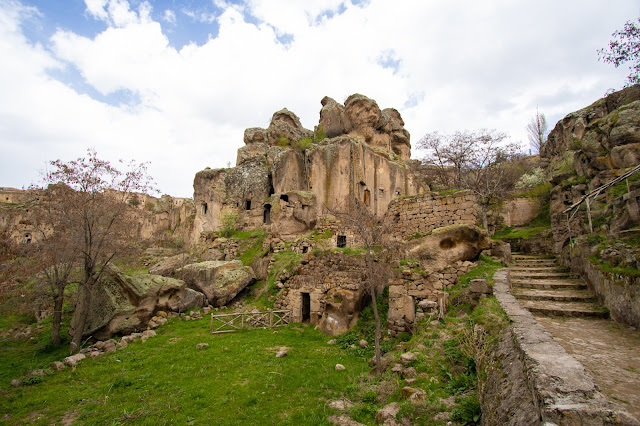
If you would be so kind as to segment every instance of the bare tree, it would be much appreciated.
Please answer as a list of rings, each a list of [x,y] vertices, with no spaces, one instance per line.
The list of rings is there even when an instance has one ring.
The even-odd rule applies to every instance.
[[[612,35],[615,39],[609,42],[609,49],[601,49],[598,51],[599,59],[607,63],[612,63],[616,68],[621,65],[627,62],[631,62],[630,69],[630,73],[627,78],[627,86],[640,83],[640,17],[637,24],[631,20],[626,22],[622,31],[615,31]]]
[[[522,173],[512,162],[521,156],[520,148],[516,143],[504,144],[507,134],[489,130],[483,129],[475,132],[471,131],[458,132],[448,135],[442,135],[437,132],[427,133],[418,143],[418,147],[429,151],[431,155],[425,156],[422,161],[424,165],[431,166],[435,171],[440,184],[447,189],[469,189],[476,195],[480,210],[483,227],[489,231],[487,214],[490,207],[502,201]]]
[[[353,199],[347,209],[327,209],[330,213],[341,221],[343,225],[351,230],[357,235],[357,239],[364,250],[366,270],[366,289],[370,296],[375,323],[375,332],[374,343],[376,370],[378,374],[382,374],[381,352],[380,348],[381,328],[380,317],[377,307],[377,298],[387,284],[389,273],[389,266],[376,253],[376,249],[381,249],[386,241],[387,227],[380,218],[373,214],[367,206],[357,200]]]
[[[540,153],[544,144],[548,126],[545,115],[541,113],[536,108],[536,113],[527,126],[526,126],[531,148],[532,148],[534,153]]]
[[[91,303],[91,295],[105,270],[117,254],[129,246],[136,235],[131,235],[131,225],[127,224],[131,216],[126,214],[128,207],[127,201],[133,192],[146,192],[151,189],[151,181],[146,172],[147,164],[131,162],[125,165],[126,171],[122,172],[106,161],[98,158],[95,150],[89,149],[87,156],[68,162],[58,160],[50,162],[51,170],[44,176],[44,183],[52,192],[49,223],[44,228],[48,226],[52,233],[48,240],[64,255],[64,259],[74,258],[78,260],[81,270],[79,282],[78,298],[71,326],[73,331],[70,349],[72,353],[79,350]],[[50,274],[52,283],[65,276],[65,271],[52,269],[61,260],[56,257],[51,259],[51,266],[46,270]]]

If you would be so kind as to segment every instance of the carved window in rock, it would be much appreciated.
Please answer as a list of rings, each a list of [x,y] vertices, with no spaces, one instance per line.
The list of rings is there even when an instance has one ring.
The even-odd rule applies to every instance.
[[[245,201],[245,210],[250,210],[251,208],[251,200],[247,199]]]
[[[309,248],[308,246],[304,246],[302,249],[302,253],[305,254],[308,252],[308,248]]]
[[[370,205],[370,191],[367,189],[365,189],[364,192],[364,200],[363,200],[365,205],[368,206]]]
[[[271,205],[269,204],[264,205],[263,223],[267,225],[271,224]]]
[[[203,203],[201,206],[201,210],[203,215],[206,215],[208,210],[208,205],[207,203]]]
[[[337,238],[337,247],[340,248],[345,248],[347,245],[347,239],[346,235],[338,235]]]
[[[25,241],[28,245],[29,244],[32,242],[32,237],[30,233],[27,233],[23,236],[25,237]]]
[[[282,194],[281,196],[280,194],[280,199],[283,201],[288,203],[289,199],[288,195],[284,194]]]

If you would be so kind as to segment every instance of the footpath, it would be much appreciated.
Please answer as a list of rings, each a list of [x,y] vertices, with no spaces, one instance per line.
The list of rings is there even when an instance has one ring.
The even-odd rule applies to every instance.
[[[624,408],[634,419],[622,420],[620,424],[635,424],[640,417],[640,331],[617,323],[609,319],[608,311],[597,303],[595,295],[589,291],[585,282],[578,276],[559,266],[555,259],[550,257],[514,254],[512,264],[509,269],[510,294],[515,297],[521,307],[530,312],[538,323],[553,336],[553,341],[558,344],[582,366],[593,380],[598,391],[614,404]]]

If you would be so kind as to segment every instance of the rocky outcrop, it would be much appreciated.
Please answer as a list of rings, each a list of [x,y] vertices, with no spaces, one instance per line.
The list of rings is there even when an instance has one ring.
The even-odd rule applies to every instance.
[[[142,274],[131,276],[124,275],[118,268],[111,266],[102,276],[99,283],[95,285],[91,298],[91,304],[83,336],[91,336],[97,339],[105,339],[117,334],[123,334],[146,329],[149,321],[156,311],[183,311],[190,308],[204,305],[205,299],[204,295],[187,287],[184,281],[157,275]],[[70,327],[70,333],[74,329],[78,318],[74,315]]]
[[[374,147],[382,149],[397,156],[402,160],[410,160],[410,134],[404,127],[404,123],[399,112],[391,108],[381,110],[375,101],[365,96],[359,94],[355,94],[348,97],[343,107],[334,100],[328,97],[323,98],[319,125],[329,137],[336,137],[345,134],[359,139]]]
[[[243,265],[241,261],[237,260],[233,261],[209,261],[188,265],[176,271],[185,281],[189,286],[203,293],[206,297],[209,303],[218,307],[223,306],[234,298],[238,293],[249,285],[255,278],[252,269]]]

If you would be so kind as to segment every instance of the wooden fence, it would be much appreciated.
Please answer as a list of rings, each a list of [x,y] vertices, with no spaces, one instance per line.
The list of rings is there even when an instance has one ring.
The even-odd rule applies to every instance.
[[[269,310],[265,312],[247,312],[217,315],[211,314],[211,322],[210,329],[212,334],[233,332],[247,328],[271,328],[286,325],[291,321],[291,310]]]

